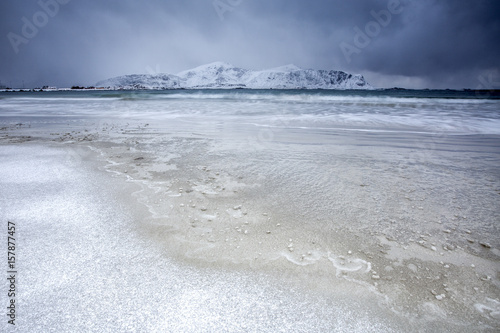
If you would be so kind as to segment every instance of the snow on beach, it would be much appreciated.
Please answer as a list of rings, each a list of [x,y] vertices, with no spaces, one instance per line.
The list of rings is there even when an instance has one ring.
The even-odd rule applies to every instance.
[[[285,284],[273,282],[270,276],[220,269],[191,267],[171,259],[159,243],[152,242],[136,223],[145,217],[144,208],[130,200],[129,192],[138,190],[136,186],[97,170],[92,153],[83,148],[38,143],[34,144],[0,145],[0,175],[2,212],[0,217],[5,221],[15,221],[18,228],[18,269],[19,275],[18,312],[15,328],[2,320],[3,332],[17,331],[116,332],[120,331],[157,332],[245,331],[252,330],[271,332],[285,331],[378,332],[394,331],[399,326],[382,317],[380,312],[369,310],[362,315],[356,312],[357,303],[344,294],[332,299],[305,293]],[[6,294],[2,293],[2,303],[6,304]]]
[[[81,291],[93,281],[118,281],[121,285],[106,292],[106,298],[120,305],[99,315],[90,308],[77,319],[68,318],[63,324],[78,328],[92,316],[120,318],[124,326],[140,327],[136,317],[128,315],[129,295],[146,309],[141,315],[152,330],[160,330],[164,322],[184,330],[196,331],[202,327],[244,331],[244,325],[255,325],[265,331],[403,331],[471,331],[494,331],[499,326],[499,214],[498,134],[489,130],[497,120],[495,101],[352,98],[330,98],[299,93],[272,98],[267,94],[254,98],[220,98],[213,91],[209,96],[177,93],[176,97],[129,94],[78,100],[2,100],[2,176],[4,219],[18,219],[34,235],[55,235],[62,247],[52,264],[67,273],[66,289],[84,297]],[[44,271],[33,263],[42,261],[50,247],[48,240],[30,244],[26,237],[26,270]],[[44,303],[52,278],[33,280],[38,304]],[[86,302],[93,301],[108,284],[100,282]],[[479,118],[466,113],[469,105],[483,110]],[[76,273],[90,264],[91,279]],[[141,298],[154,294],[154,309]],[[37,306],[29,306],[30,319],[36,320]],[[450,117],[439,116],[427,110],[444,110]],[[77,305],[66,299],[64,308],[75,310]],[[96,309],[105,309],[108,301],[98,300]],[[175,306],[191,311],[195,305],[197,312],[174,312]],[[43,327],[53,327],[56,322],[38,322]],[[137,287],[147,274],[146,288]],[[240,319],[236,319],[231,309],[238,308]],[[365,118],[361,116],[367,104],[371,105]],[[102,262],[107,271],[98,270]],[[255,319],[264,314],[264,322]],[[62,256],[77,251],[78,255]]]

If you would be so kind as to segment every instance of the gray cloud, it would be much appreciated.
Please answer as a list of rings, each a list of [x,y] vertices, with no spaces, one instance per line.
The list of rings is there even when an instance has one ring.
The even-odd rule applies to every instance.
[[[383,87],[402,86],[410,88],[477,88],[486,77],[496,85],[499,66],[500,48],[497,38],[500,34],[500,2],[493,0],[401,0],[399,5],[393,0],[362,1],[322,0],[305,1],[297,0],[173,0],[169,1],[157,0],[39,0],[46,4],[60,2],[57,14],[54,6],[49,7],[47,16],[37,0],[0,1],[0,79],[3,84],[19,86],[25,81],[26,86],[54,85],[67,86],[75,84],[90,85],[99,80],[118,75],[156,71],[172,73],[213,61],[222,60],[244,68],[260,69],[292,63],[305,68],[337,69],[364,74],[373,85]],[[37,32],[25,37],[29,29],[22,30],[27,19],[31,24],[38,23]],[[356,50],[346,57],[340,45],[351,45]],[[385,17],[393,1],[397,12]],[[13,33],[24,41],[12,44]],[[368,39],[357,36],[358,27]],[[379,23],[373,13],[380,13]],[[214,7],[214,2],[219,5],[219,11]]]

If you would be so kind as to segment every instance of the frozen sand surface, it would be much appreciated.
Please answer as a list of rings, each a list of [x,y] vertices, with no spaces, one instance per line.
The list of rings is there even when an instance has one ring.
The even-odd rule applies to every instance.
[[[369,307],[375,316],[367,321],[373,324],[381,321],[399,331],[495,331],[499,325],[499,209],[500,179],[498,171],[500,139],[489,126],[497,121],[484,116],[496,109],[495,102],[415,99],[387,100],[364,98],[332,100],[317,103],[300,94],[252,100],[196,96],[185,101],[182,95],[167,101],[141,100],[96,101],[98,107],[70,101],[74,117],[52,117],[58,106],[54,105],[35,116],[27,112],[19,120],[31,120],[32,128],[11,126],[2,132],[2,142],[40,141],[51,140],[68,143],[67,147],[89,147],[98,154],[99,164],[113,176],[118,188],[130,188],[131,196],[120,195],[121,206],[130,209],[130,245],[139,240],[150,248],[158,248],[169,261],[185,263],[192,270],[231,272],[251,279],[255,271],[266,280],[297,288],[298,298],[314,299],[307,304],[320,304],[308,308],[312,317],[323,318],[322,313],[351,303],[357,316]],[[482,108],[480,117],[470,117],[466,110]],[[82,155],[79,150],[64,160],[78,161]],[[109,110],[111,119],[97,114],[102,109]],[[22,110],[36,109],[27,101]],[[448,117],[439,116],[439,110],[446,110]],[[334,316],[326,321],[332,325],[338,318]],[[347,111],[337,115],[336,108]],[[61,110],[69,107],[61,103]]]
[[[77,153],[70,148],[33,145],[0,146],[1,219],[15,221],[18,232],[18,316],[16,327],[19,332],[51,331],[66,332],[124,332],[128,331],[151,332],[253,331],[270,332],[385,332],[396,331],[402,326],[392,321],[383,310],[371,309],[362,304],[363,296],[358,295],[353,299],[346,295],[330,298],[304,292],[287,284],[276,283],[267,275],[206,268],[193,268],[169,259],[164,250],[138,230],[133,219],[139,211],[131,212],[126,193],[134,188],[97,171],[92,163],[75,157],[88,158],[88,154],[81,150]],[[2,320],[2,332],[12,331]],[[7,296],[2,293],[3,305]]]
[[[108,169],[120,174],[127,166],[127,177],[144,187],[137,194],[139,200],[147,204],[154,217],[151,223],[159,227],[152,232],[161,239],[171,239],[168,234],[157,233],[162,227],[174,234],[171,251],[180,257],[220,264],[232,263],[244,267],[282,272],[279,278],[308,286],[326,293],[347,288],[340,281],[348,281],[358,288],[378,296],[397,314],[425,327],[434,321],[460,331],[460,325],[490,325],[497,326],[498,272],[498,213],[497,172],[488,161],[471,163],[475,156],[488,155],[488,145],[468,137],[464,147],[458,143],[461,138],[433,137],[431,151],[421,150],[428,145],[426,137],[406,135],[404,141],[389,137],[356,136],[342,135],[339,140],[314,134],[309,145],[302,144],[308,133],[297,142],[295,137],[275,130],[275,139],[263,148],[240,142],[239,150],[235,151],[236,140],[230,143],[224,139],[209,140],[195,137],[171,137],[151,129],[150,136],[141,135],[138,142],[111,139],[115,144],[100,146],[107,160],[134,160],[139,152],[144,157],[139,164],[108,164]],[[139,173],[136,169],[146,170],[160,156],[171,150],[183,153],[168,162],[177,168],[166,175]],[[473,153],[468,145],[482,147]]]

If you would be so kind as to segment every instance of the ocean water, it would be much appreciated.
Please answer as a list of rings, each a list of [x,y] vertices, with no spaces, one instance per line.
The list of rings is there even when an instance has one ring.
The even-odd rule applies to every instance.
[[[423,133],[464,134],[499,134],[498,117],[498,103],[500,97],[494,93],[467,91],[397,90],[363,91],[289,90],[168,90],[162,91],[81,91],[0,93],[3,117],[29,116],[47,118],[61,116],[76,118],[90,117],[111,118],[153,119],[157,121],[179,118],[188,119],[192,118],[218,121],[252,124],[256,126],[283,127],[302,129],[337,129],[367,131],[401,131]]]
[[[110,207],[133,207],[125,238],[129,244],[149,244],[171,261],[201,271],[208,269],[236,272],[251,280],[261,273],[274,293],[289,293],[290,305],[302,296],[307,304],[324,304],[301,310],[307,318],[325,318],[330,308],[350,301],[357,306],[345,307],[345,313],[367,313],[369,318],[355,326],[350,315],[332,315],[332,322],[322,320],[296,331],[320,331],[334,327],[339,331],[396,330],[406,327],[413,331],[471,330],[494,331],[500,327],[500,99],[493,94],[470,91],[418,91],[396,90],[368,91],[177,90],[173,91],[83,91],[0,93],[0,138],[6,159],[33,146],[62,151],[51,161],[77,169],[93,165],[110,179],[121,200]],[[266,308],[267,316],[287,318],[279,307]],[[214,288],[209,297],[227,299],[222,288]],[[119,251],[106,249],[103,261],[110,261]],[[220,322],[227,326],[227,309],[219,312]],[[127,301],[117,290],[114,296],[118,303]],[[169,273],[161,264],[154,274]],[[123,225],[123,217],[116,213],[117,225]],[[111,213],[106,214],[106,223],[114,223]],[[263,326],[262,330],[275,331],[275,325]],[[36,217],[31,217],[30,226],[36,230]],[[217,320],[210,322],[211,328],[217,328]],[[344,317],[344,326],[334,326]],[[143,269],[152,271],[146,260]],[[112,228],[100,231],[113,234]],[[166,321],[175,322],[174,314]],[[1,184],[9,184],[5,176]]]

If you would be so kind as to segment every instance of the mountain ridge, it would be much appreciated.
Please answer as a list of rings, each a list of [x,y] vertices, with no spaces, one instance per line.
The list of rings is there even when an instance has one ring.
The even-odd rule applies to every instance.
[[[342,71],[332,70],[325,70],[303,69],[292,64],[264,70],[251,70],[240,68],[224,62],[214,62],[180,72],[176,74],[134,74],[115,77],[97,82],[96,86],[114,89],[230,89],[238,88],[261,89],[373,89],[360,74],[350,74]]]

